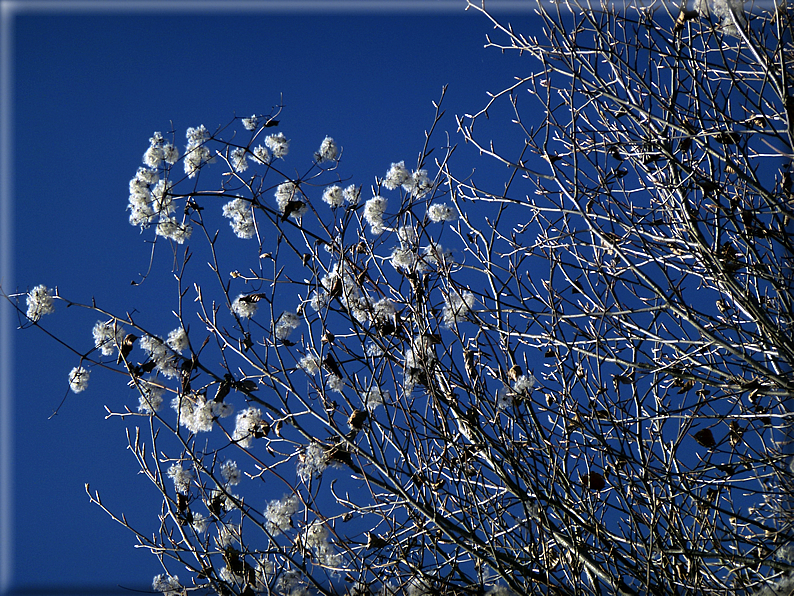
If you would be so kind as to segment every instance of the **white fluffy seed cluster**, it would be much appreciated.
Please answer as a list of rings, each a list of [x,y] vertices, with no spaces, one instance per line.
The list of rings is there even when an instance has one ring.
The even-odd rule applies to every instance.
[[[37,285],[26,296],[27,311],[26,316],[33,321],[38,321],[44,315],[54,313],[54,307],[53,298],[49,289],[44,285]]]
[[[223,216],[231,220],[230,224],[236,236],[242,239],[251,239],[255,234],[255,226],[251,204],[243,199],[238,198],[226,203],[223,207]]]
[[[286,340],[295,329],[301,324],[301,320],[296,313],[289,311],[284,311],[276,323],[274,333],[278,340]]]
[[[315,154],[315,160],[319,163],[334,161],[336,161],[339,153],[338,147],[333,138],[326,136],[322,142],[320,148]]]
[[[261,409],[250,407],[239,412],[236,418],[236,423],[232,438],[236,442],[242,447],[246,448],[250,446],[253,438],[263,433],[263,427],[266,423],[262,418],[262,414]]]
[[[312,477],[319,477],[327,467],[328,461],[327,455],[323,446],[318,443],[311,443],[300,456],[297,468],[297,473],[300,479],[307,483]]]
[[[69,374],[69,383],[71,391],[75,393],[79,393],[83,391],[87,388],[90,374],[88,370],[81,366],[72,368]]]
[[[167,471],[167,476],[173,480],[176,492],[186,495],[189,493],[191,485],[194,479],[194,475],[192,470],[183,468],[180,463],[171,465]]]
[[[212,400],[207,400],[203,394],[195,393],[189,393],[174,397],[170,405],[177,413],[180,426],[185,426],[191,433],[206,432],[211,431],[216,420],[230,416],[235,411],[231,404],[224,402],[216,402]]]
[[[109,356],[113,354],[115,349],[120,346],[126,334],[124,328],[114,320],[108,321],[98,321],[94,326],[92,331],[95,347],[100,350],[102,356]]]
[[[462,321],[473,306],[475,302],[475,298],[472,292],[468,291],[459,292],[453,289],[445,298],[445,304],[442,313],[443,323],[448,327],[453,325],[457,322]]]
[[[231,309],[238,317],[251,319],[256,314],[258,307],[258,303],[249,299],[246,295],[241,294],[232,302]]]
[[[273,500],[267,506],[264,513],[268,529],[273,534],[279,534],[288,531],[292,526],[291,518],[298,510],[300,502],[297,496],[296,495],[286,496],[280,500]]]

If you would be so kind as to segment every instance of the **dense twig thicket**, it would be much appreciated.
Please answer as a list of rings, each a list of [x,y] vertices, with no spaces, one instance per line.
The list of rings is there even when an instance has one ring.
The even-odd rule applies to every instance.
[[[327,137],[300,177],[279,124],[280,112],[233,121],[220,130],[189,129],[186,150],[156,133],[130,188],[130,219],[176,249],[174,329],[166,336],[127,317],[99,310],[94,345],[69,377],[73,390],[82,390],[94,368],[123,369],[140,402],[113,414],[130,419],[129,444],[143,471],[164,496],[157,532],[152,535],[113,512],[164,565],[154,589],[177,595],[202,586],[217,594],[613,594],[778,594],[794,588],[792,480],[786,403],[792,393],[792,169],[794,122],[791,15],[784,5],[763,8],[718,2],[628,8],[571,2],[538,7],[546,39],[527,38],[474,4],[497,30],[488,45],[526,54],[526,71],[477,113],[457,119],[464,140],[509,166],[507,181],[478,180],[455,171],[452,147],[434,147],[441,106],[415,166],[396,162],[369,190],[342,180],[339,147]],[[525,145],[510,148],[489,137],[489,114],[507,105]],[[52,309],[48,288],[29,292],[27,316],[36,323]],[[248,240],[247,250],[220,254],[233,233]],[[208,260],[213,274],[191,276],[190,259]]]

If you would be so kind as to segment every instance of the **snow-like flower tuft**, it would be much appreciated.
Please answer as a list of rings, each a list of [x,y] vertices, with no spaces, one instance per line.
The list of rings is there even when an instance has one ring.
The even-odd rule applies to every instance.
[[[248,169],[248,165],[246,155],[246,150],[241,147],[237,147],[231,151],[229,155],[230,161],[232,166],[236,172],[243,172]]]
[[[449,327],[455,323],[465,319],[466,315],[473,306],[475,301],[474,293],[467,291],[460,293],[453,289],[445,298],[445,305],[442,312],[442,316],[444,324]]]
[[[242,318],[252,318],[258,310],[258,303],[248,298],[250,297],[240,294],[233,302],[230,309],[238,316]]]
[[[182,245],[192,235],[192,227],[188,224],[181,223],[174,218],[169,216],[165,217],[161,216],[156,228],[156,234],[172,240]]]
[[[145,381],[139,381],[139,392],[140,390],[138,410],[141,414],[151,415],[160,410],[162,406],[164,389],[161,387]]]
[[[242,121],[244,128],[249,131],[254,131],[257,127],[259,122],[259,118],[255,115],[251,115],[253,116],[247,118],[243,118]]]
[[[228,486],[236,485],[240,483],[241,473],[236,462],[230,460],[225,462],[221,466],[221,474]]]
[[[162,592],[166,596],[177,596],[183,593],[184,589],[179,582],[178,576],[173,576],[165,574],[159,574],[153,578],[152,587],[154,592]]]
[[[275,336],[280,340],[286,340],[295,328],[296,329],[300,324],[301,320],[296,313],[288,311],[284,311],[277,321],[275,327]]]
[[[449,205],[441,203],[434,203],[429,208],[427,214],[429,219],[434,223],[438,223],[448,221],[455,221],[457,218],[457,211]]]
[[[192,470],[183,468],[180,464],[175,463],[170,466],[167,472],[167,476],[173,480],[176,492],[186,495],[189,493],[191,484],[194,478]]]
[[[322,200],[333,208],[341,207],[345,203],[345,198],[341,187],[336,184],[325,189],[322,196]]]
[[[260,438],[266,436],[269,431],[270,425],[266,421],[262,420],[262,414],[261,409],[250,407],[237,414],[235,429],[232,436],[233,440],[240,446],[245,448],[250,446],[253,438]]]
[[[371,232],[374,234],[379,234],[383,232],[384,228],[383,214],[384,214],[388,202],[386,198],[380,196],[376,196],[365,202],[364,218],[371,227]]]
[[[272,153],[275,158],[283,158],[288,154],[290,141],[285,136],[282,132],[267,136],[265,140],[265,144]]]
[[[345,188],[343,192],[343,196],[345,201],[352,206],[357,205],[360,199],[361,187],[351,184]]]
[[[95,346],[100,351],[103,356],[109,356],[113,354],[117,346],[121,345],[126,333],[123,327],[114,320],[104,322],[99,320],[94,326],[92,330]]]
[[[253,149],[253,155],[250,159],[255,162],[264,165],[270,164],[271,157],[266,147],[259,145]]]
[[[299,219],[308,209],[307,205],[301,201],[298,195],[298,186],[292,182],[288,181],[278,185],[275,193],[276,201],[280,212],[283,216],[295,219]]]
[[[231,415],[233,408],[231,404],[224,402],[216,402],[212,400],[207,400],[205,395],[193,392],[174,397],[170,405],[178,414],[180,425],[185,426],[191,433],[208,432],[212,430],[215,420]]]
[[[180,354],[188,347],[188,337],[184,328],[180,327],[169,332],[166,342],[167,346],[171,348],[174,351]]]
[[[334,552],[333,547],[328,539],[328,531],[324,524],[319,520],[314,520],[304,529],[303,536],[304,544],[313,551],[317,563],[325,567],[335,568],[340,566],[342,562],[342,558],[340,554]]]
[[[81,366],[79,366],[72,369],[69,374],[69,379],[70,389],[75,393],[79,393],[85,390],[88,384],[90,374],[88,370]]]
[[[38,285],[28,292],[26,299],[27,307],[26,316],[33,321],[38,321],[44,314],[50,314],[54,312],[54,304],[52,295],[49,289],[44,285]]]
[[[223,216],[232,220],[230,224],[237,237],[244,239],[249,239],[253,237],[255,233],[255,228],[252,210],[250,203],[241,198],[237,198],[225,204],[223,208]]]
[[[179,376],[179,369],[176,356],[172,349],[159,337],[144,335],[139,341],[139,345],[147,354],[149,359],[153,361],[157,370],[167,378],[175,378]]]
[[[297,512],[300,502],[296,495],[292,495],[279,500],[273,500],[267,506],[264,513],[269,531],[274,534],[285,532],[292,527],[291,517]]]
[[[317,374],[320,370],[320,360],[316,355],[312,354],[307,354],[301,358],[298,364],[299,367],[304,370],[307,374],[312,375]]]
[[[299,457],[299,462],[297,466],[297,471],[299,478],[305,482],[310,480],[311,478],[320,476],[327,466],[328,462],[327,455],[323,446],[318,443],[311,443]]]
[[[189,178],[195,177],[201,167],[205,164],[210,162],[212,157],[210,151],[204,144],[210,139],[209,131],[202,125],[196,128],[188,128],[186,132],[187,142],[184,160],[184,169]]]
[[[393,190],[401,186],[411,178],[410,172],[405,168],[404,161],[399,161],[401,162],[391,164],[391,167],[387,173],[383,183],[386,188],[390,190]]]
[[[528,375],[522,375],[517,378],[514,383],[513,388],[515,392],[520,393],[528,393],[532,391],[535,386],[537,382],[536,378],[530,374]]]
[[[388,390],[384,391],[377,387],[371,387],[364,397],[364,405],[369,411],[373,411],[379,406],[383,405],[385,401],[389,401],[391,397]]]
[[[326,136],[321,145],[318,151],[315,155],[315,160],[319,163],[336,160],[338,155],[338,148],[333,138]]]

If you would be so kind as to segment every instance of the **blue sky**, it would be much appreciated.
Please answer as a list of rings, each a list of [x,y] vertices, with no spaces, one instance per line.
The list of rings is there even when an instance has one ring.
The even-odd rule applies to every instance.
[[[235,3],[233,9],[198,10],[194,3],[3,3],[3,123],[2,286],[7,293],[43,283],[78,301],[89,302],[92,296],[110,310],[125,312],[157,298],[156,293],[135,292],[129,282],[147,267],[149,251],[137,229],[128,225],[127,187],[155,130],[169,131],[172,121],[181,145],[186,127],[204,124],[211,130],[238,115],[267,112],[284,97],[280,129],[292,140],[291,152],[311,155],[325,135],[333,136],[344,149],[344,170],[366,187],[395,161],[415,162],[443,85],[449,84],[442,127],[456,143],[454,114],[477,111],[487,102],[486,91],[499,91],[533,65],[531,58],[482,49],[491,24],[478,13],[462,11],[466,2],[348,3],[327,2]],[[102,593],[115,586],[148,589],[152,576],[162,571],[154,556],[133,548],[134,537],[87,500],[84,483],[100,491],[106,504],[150,532],[155,530],[160,494],[141,477],[126,444],[123,421],[105,418],[104,404],[118,409],[128,396],[118,394],[124,385],[109,375],[97,375],[86,393],[69,395],[58,416],[47,420],[66,392],[66,375],[79,358],[38,330],[13,331],[18,319],[3,303],[2,356],[2,502],[0,514],[2,588],[46,588],[43,593],[95,587]],[[56,313],[41,322],[51,333],[91,346],[90,331],[97,315],[66,310],[60,302]],[[501,185],[504,169],[477,159],[471,148],[461,147],[456,157],[461,168],[493,169]],[[503,16],[524,32],[532,32],[534,21],[529,11]],[[496,8],[514,9],[515,3],[503,3]]]

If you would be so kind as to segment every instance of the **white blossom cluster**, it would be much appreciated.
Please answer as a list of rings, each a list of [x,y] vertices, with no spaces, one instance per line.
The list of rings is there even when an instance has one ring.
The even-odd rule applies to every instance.
[[[234,170],[239,173],[243,172],[248,169],[248,164],[246,156],[246,149],[241,147],[236,147],[229,152],[229,160]]]
[[[393,190],[401,186],[407,192],[418,198],[425,196],[432,188],[432,181],[428,178],[426,170],[421,169],[412,173],[404,166],[404,161],[392,164],[382,184],[389,190]]]
[[[238,508],[238,504],[241,498],[237,495],[231,495],[220,489],[214,489],[208,492],[208,497],[210,502],[218,504],[223,512],[231,512]],[[235,542],[239,542],[239,530],[229,524],[223,524],[219,526],[219,533],[215,540],[219,547],[222,548]]]
[[[87,388],[90,374],[88,370],[81,366],[72,368],[68,377],[71,391],[75,393],[79,393],[83,391]]]
[[[385,297],[374,303],[372,307],[372,311],[373,319],[377,321],[384,321],[393,319],[396,315],[396,309],[393,302],[389,298]]]
[[[131,225],[135,226],[139,226],[143,229],[153,223],[157,215],[152,205],[153,201],[152,189],[159,181],[159,176],[157,170],[141,167],[137,171],[134,177],[130,180],[129,187],[130,192],[128,209],[131,211],[129,219]]]
[[[188,394],[183,394],[172,399],[171,406],[178,414],[179,424],[185,427],[192,433],[205,432],[210,432],[216,419],[227,417],[233,413],[233,406],[226,402],[216,402],[212,400],[207,400],[205,395],[193,392]]]
[[[315,520],[307,525],[303,532],[302,537],[305,545],[313,551],[317,563],[324,567],[337,568],[341,566],[342,562],[342,556],[334,551],[334,549],[328,539],[328,531],[324,524],[319,520]]]
[[[275,158],[283,158],[288,154],[290,141],[285,137],[283,133],[278,133],[267,136],[265,140],[265,144]]]
[[[192,516],[191,526],[197,534],[203,534],[207,530],[209,523],[210,519],[199,512],[194,512]]]
[[[183,327],[170,331],[165,344],[175,352],[181,355],[188,346],[188,336]]]
[[[292,526],[291,518],[298,510],[300,502],[295,494],[290,496],[286,496],[280,500],[274,500],[268,503],[264,513],[268,529],[273,534],[278,534],[288,531]]]
[[[431,222],[436,223],[451,221],[455,221],[458,216],[457,211],[452,207],[443,203],[432,203],[428,209],[427,216]]]
[[[179,157],[178,149],[172,143],[165,143],[164,138],[161,132],[155,132],[150,139],[150,146],[145,153],[143,157],[144,164],[153,169],[160,167],[164,162],[170,165],[175,164]]]
[[[323,201],[333,208],[341,207],[345,201],[344,193],[341,187],[337,185],[333,185],[326,188],[323,193],[322,198]]]
[[[190,493],[190,487],[194,479],[194,475],[192,470],[183,468],[180,463],[171,465],[167,471],[167,476],[173,480],[176,492],[186,495]]]
[[[160,574],[153,577],[152,588],[154,592],[162,592],[166,596],[177,596],[183,593],[184,589],[179,582],[178,576],[173,576],[166,574]]]
[[[130,192],[128,209],[131,211],[129,220],[132,225],[144,228],[157,221],[156,234],[181,244],[190,237],[193,228],[187,223],[181,223],[171,215],[177,210],[173,202],[172,185],[160,179],[157,169],[140,167],[129,184]]]
[[[138,411],[143,414],[147,415],[151,415],[160,410],[162,406],[164,389],[147,381],[139,381],[138,385],[140,393],[139,400]]]
[[[255,114],[250,117],[242,118],[242,123],[245,129],[249,131],[254,131],[258,127],[259,121],[259,117]]]
[[[320,280],[321,288],[313,293],[310,299],[310,304],[314,310],[319,312],[329,304],[333,293],[358,321],[363,323],[369,319],[372,306],[370,297],[363,292],[354,272],[347,266],[336,262]]]
[[[305,371],[308,375],[314,375],[320,371],[320,361],[318,357],[314,354],[307,354],[302,357],[298,363],[298,366]]]
[[[95,347],[100,350],[102,356],[109,356],[113,354],[115,349],[120,346],[126,334],[125,329],[114,320],[109,321],[98,321],[94,326],[92,331]]]
[[[300,456],[297,468],[297,473],[300,479],[306,482],[315,477],[319,477],[327,467],[328,461],[324,447],[318,443],[312,442]]]
[[[354,206],[358,204],[360,198],[361,188],[362,187],[352,184],[343,189],[343,198],[349,205]]]
[[[445,304],[442,313],[443,324],[449,327],[455,323],[464,320],[466,315],[473,306],[475,301],[474,294],[468,290],[461,293],[453,289],[445,298]]]
[[[433,342],[430,338],[424,335],[419,335],[414,337],[411,343],[411,347],[407,349],[404,355],[404,392],[409,395],[413,390],[421,378],[423,374],[433,369],[437,360]]]
[[[431,240],[430,243],[422,249],[421,261],[423,265],[430,265],[438,267],[442,267],[454,262],[454,261],[451,249],[446,249],[439,243]]]
[[[184,166],[185,174],[190,178],[194,178],[203,165],[210,162],[212,158],[210,151],[206,144],[210,137],[209,132],[203,124],[196,128],[191,127],[186,130],[187,144],[185,151]]]
[[[513,403],[514,397],[524,395],[531,393],[537,382],[536,378],[530,374],[528,375],[520,375],[513,383],[512,389],[508,386],[504,386],[497,390],[496,395],[496,406],[497,410],[503,410],[509,408]]]
[[[232,302],[231,309],[236,315],[242,318],[251,318],[256,314],[258,307],[258,303],[250,299],[245,295],[241,294]]]
[[[48,288],[44,285],[38,285],[28,292],[26,298],[27,309],[26,316],[33,321],[38,321],[44,315],[54,313],[54,308],[53,297]]]
[[[173,240],[179,244],[183,244],[192,235],[192,227],[188,224],[179,222],[176,218],[169,216],[161,216],[156,228],[156,234],[165,238]]]
[[[384,230],[384,221],[383,216],[389,201],[384,197],[380,196],[375,196],[366,202],[363,216],[365,220],[370,226],[370,231],[376,235],[381,234]]]
[[[311,593],[302,581],[300,573],[294,570],[290,570],[283,573],[276,584],[275,590],[278,595],[285,596],[309,596]]]
[[[221,474],[227,485],[231,486],[239,484],[241,476],[241,473],[236,462],[229,460],[221,464]]]
[[[442,267],[454,262],[452,251],[444,248],[441,244],[432,240],[420,250],[418,246],[418,237],[415,229],[411,226],[403,226],[398,229],[398,238],[400,242],[400,246],[394,248],[389,258],[392,265],[395,269],[410,272],[426,272],[431,266]]]
[[[315,160],[320,163],[338,160],[337,159],[339,151],[334,139],[327,135],[322,142],[320,148],[315,154]]]
[[[266,165],[270,163],[271,159],[270,153],[267,148],[261,145],[259,145],[253,149],[253,155],[248,158],[254,162],[259,164]]]
[[[424,264],[418,261],[418,236],[416,230],[413,226],[402,226],[397,229],[397,236],[400,242],[400,246],[394,248],[390,257],[390,262],[395,269],[412,272],[416,269],[421,270],[425,268]]]
[[[178,360],[174,352],[161,338],[153,336],[147,334],[140,338],[139,342],[139,346],[146,352],[149,359],[154,362],[156,370],[164,376],[168,378],[177,378],[179,374]]]
[[[372,386],[367,392],[364,397],[364,404],[368,411],[372,411],[391,399],[391,396],[389,390],[384,391],[379,387]]]
[[[301,320],[295,312],[285,311],[278,319],[275,325],[275,334],[276,338],[283,341],[287,339],[292,332],[301,324]]]
[[[513,390],[517,393],[522,394],[531,392],[534,388],[537,382],[536,378],[530,374],[528,375],[522,375],[517,378],[514,382],[513,386]]]
[[[241,447],[246,448],[250,446],[253,438],[263,433],[263,426],[267,424],[262,418],[261,409],[250,407],[239,412],[236,418],[236,423],[232,438]]]
[[[232,220],[230,224],[236,236],[242,239],[249,239],[253,237],[255,233],[255,227],[251,203],[241,198],[237,198],[227,203],[223,207],[223,216]]]
[[[280,214],[285,215],[297,220],[301,218],[308,210],[308,206],[298,198],[298,186],[291,181],[287,181],[278,185],[275,195]]]

